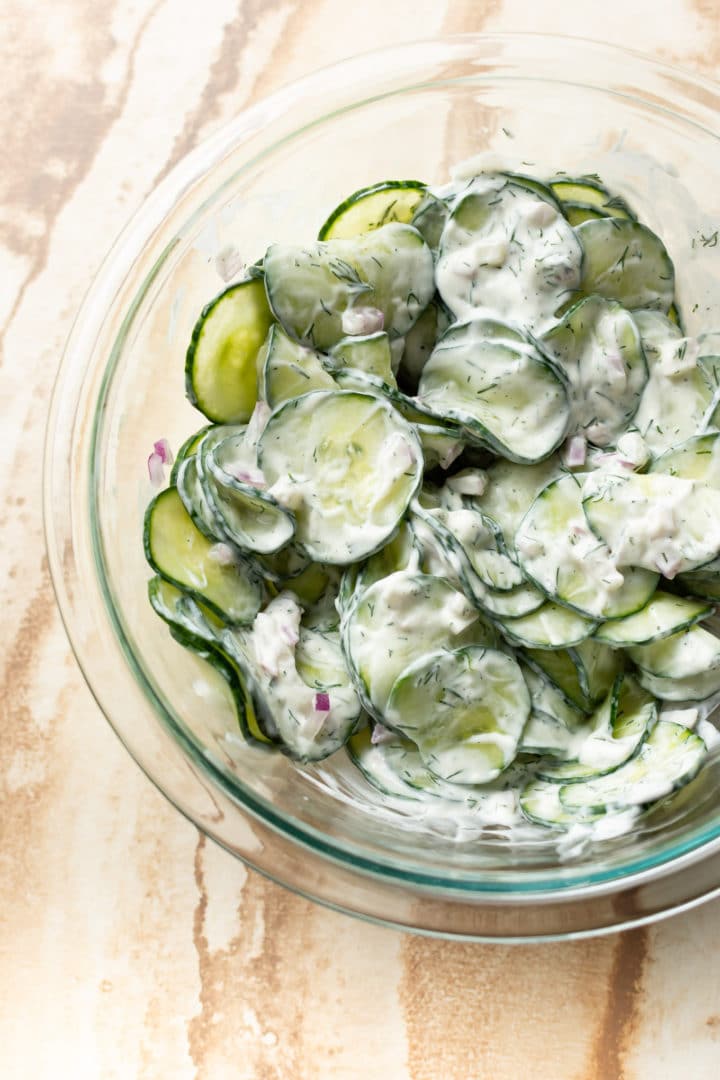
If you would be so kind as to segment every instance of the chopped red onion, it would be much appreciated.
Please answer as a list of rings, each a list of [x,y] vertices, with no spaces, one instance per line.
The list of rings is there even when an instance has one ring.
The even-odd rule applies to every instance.
[[[208,557],[220,565],[225,566],[233,565],[236,561],[234,549],[226,543],[218,542],[211,546],[208,552]]]
[[[153,451],[160,457],[163,464],[165,465],[172,466],[174,459],[170,446],[167,439],[163,438],[153,443]]]
[[[164,464],[163,459],[159,453],[154,452],[147,458],[147,465],[150,482],[157,487],[162,487],[164,483]]]
[[[563,458],[565,465],[570,468],[585,465],[587,446],[584,436],[580,435],[574,435],[566,441]]]
[[[394,736],[393,732],[380,723],[376,723],[372,730],[371,737],[371,744],[376,745],[381,744],[392,740]]]
[[[280,629],[282,635],[286,642],[291,646],[295,646],[299,640],[299,635],[294,627],[287,624],[281,624]]]
[[[324,713],[329,712],[331,707],[329,694],[326,692],[319,692],[315,694],[314,707],[317,712]]]
[[[343,313],[341,321],[343,333],[350,336],[372,334],[382,330],[384,326],[384,314],[379,309],[372,307],[347,308]]]
[[[241,482],[259,489],[264,489],[266,485],[264,474],[259,470],[253,470],[228,467],[227,470],[234,478]]]

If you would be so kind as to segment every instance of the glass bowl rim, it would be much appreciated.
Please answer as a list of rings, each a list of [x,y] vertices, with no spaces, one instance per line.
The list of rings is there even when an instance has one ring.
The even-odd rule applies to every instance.
[[[643,68],[717,95],[720,87],[711,80],[657,60],[636,50],[570,35],[524,33],[472,34],[442,36],[369,51],[327,66],[285,86],[232,118],[179,162],[136,211],[111,248],[89,288],[68,339],[55,384],[46,439],[44,478],[45,530],[54,588],[65,628],[81,670],[104,715],[129,752],[159,790],[199,828],[218,839],[183,809],[161,783],[140,761],[96,692],[73,629],[71,606],[58,569],[60,561],[54,539],[50,460],[57,442],[60,399],[67,390],[66,369],[74,354],[73,343],[83,336],[83,323],[89,321],[98,295],[105,293],[125,255],[126,242],[148,228],[160,228],[167,214],[201,172],[218,165],[224,154],[236,147],[244,132],[271,113],[312,93],[318,84],[347,73],[356,64],[370,59],[412,52],[427,44],[449,46],[517,42],[574,45],[633,60],[629,78],[633,83]],[[476,873],[470,878],[441,876],[399,868],[393,855],[388,861],[369,859],[353,849],[353,845],[331,841],[321,832],[274,810],[271,803],[259,798],[216,766],[178,725],[153,688],[124,633],[108,589],[93,498],[95,493],[96,447],[102,403],[132,319],[152,281],[157,265],[140,283],[104,371],[93,419],[91,445],[90,515],[97,580],[113,632],[133,676],[161,722],[204,775],[220,786],[242,809],[314,853],[384,881],[459,893],[479,898],[483,895],[510,896],[516,901],[552,899],[579,889],[584,896],[609,892],[644,883],[670,867],[674,870],[711,854],[720,846],[720,826],[708,829],[648,858],[638,858],[619,870],[580,873],[570,881],[536,878],[514,885],[509,872],[502,872],[503,883],[482,881]],[[306,128],[322,124],[338,111],[321,114],[261,152],[264,157],[289,138],[298,138]],[[374,94],[357,99],[347,108],[357,108],[377,99]],[[388,95],[420,89],[420,83],[388,90]],[[258,159],[250,157],[232,176],[238,176]],[[186,224],[204,211],[205,201],[194,208]],[[707,136],[718,138],[711,128],[695,122]],[[528,80],[547,81],[547,77],[528,74]],[[132,259],[123,267],[128,274],[134,269]],[[209,198],[214,200],[225,185],[220,185]],[[664,110],[675,115],[673,101]],[[608,93],[618,93],[610,87],[601,87]],[[498,78],[496,71],[484,78]],[[683,115],[683,123],[694,123]]]

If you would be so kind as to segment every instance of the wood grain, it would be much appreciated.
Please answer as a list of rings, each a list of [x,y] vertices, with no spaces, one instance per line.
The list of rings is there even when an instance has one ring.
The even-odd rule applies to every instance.
[[[536,1080],[713,1080],[720,1072],[720,988],[711,948],[720,929],[720,904],[715,903],[651,929],[588,942],[517,948],[444,943],[400,935],[321,910],[247,871],[196,833],[151,787],[113,737],[78,674],[53,604],[42,541],[39,464],[49,393],[64,339],[90,279],[115,235],[161,177],[196,143],[243,106],[313,68],[377,44],[470,29],[569,31],[638,47],[711,74],[720,59],[720,4],[575,0],[570,26],[565,0],[448,0],[432,2],[288,0],[3,0],[0,21],[3,86],[0,113],[4,166],[0,173],[0,360],[2,372],[2,536],[3,683],[0,704],[4,744],[0,774],[0,1075],[11,1080],[29,1077],[296,1080],[502,1080],[528,1076]]]

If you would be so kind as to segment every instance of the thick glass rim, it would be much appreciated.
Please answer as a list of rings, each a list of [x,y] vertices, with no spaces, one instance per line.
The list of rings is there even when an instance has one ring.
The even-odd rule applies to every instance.
[[[101,698],[75,624],[77,617],[66,580],[56,515],[54,479],[58,477],[58,443],[70,458],[68,443],[76,440],[61,423],[76,410],[88,382],[79,363],[91,356],[105,310],[117,303],[122,283],[132,270],[145,238],[161,227],[167,214],[191,194],[195,181],[227,156],[245,137],[293,105],[321,96],[324,87],[340,77],[347,86],[361,85],[368,62],[403,55],[407,68],[418,69],[424,50],[447,50],[446,61],[461,57],[471,59],[473,46],[521,44],[521,48],[550,50],[563,43],[632,61],[631,82],[620,91],[605,85],[597,88],[643,100],[637,77],[658,74],[696,92],[686,95],[692,118],[655,102],[651,105],[699,126],[708,136],[719,138],[705,122],[706,96],[720,99],[720,88],[707,79],[678,70],[635,51],[569,36],[529,34],[497,35],[461,35],[377,50],[323,69],[283,89],[229,122],[174,169],[136,214],[113,247],[86,296],[67,345],[53,395],[45,452],[45,527],[53,581],[63,621],[81,670],[107,719],[133,757],[150,778],[183,813],[187,813],[142,762]],[[700,829],[667,848],[629,862],[625,867],[590,872],[587,867],[567,867],[562,877],[543,877],[540,870],[503,870],[502,881],[483,881],[477,874],[447,876],[404,864],[394,852],[388,859],[370,858],[352,843],[337,843],[310,826],[277,811],[270,802],[254,794],[225,769],[214,762],[182,726],[158,694],[134,650],[113,601],[99,529],[96,503],[98,444],[104,415],[103,404],[134,318],[176,240],[172,241],[149,268],[127,307],[100,380],[90,430],[80,433],[87,444],[90,545],[105,613],[127,667],[160,721],[200,771],[252,816],[316,854],[382,881],[479,899],[488,895],[511,897],[515,903],[555,900],[581,890],[583,897],[636,886],[655,877],[671,864],[673,872],[720,850],[720,826]],[[417,82],[400,86],[392,79],[386,91],[356,98],[342,108],[317,114],[311,122],[283,135],[235,170],[209,196],[212,200],[261,156],[269,155],[281,144],[341,112],[393,94],[415,90],[428,83]],[[206,208],[206,199],[184,221],[188,225]],[[484,79],[502,78],[494,68]],[[526,80],[549,79],[530,72]],[[258,866],[260,870],[278,879],[270,868]]]

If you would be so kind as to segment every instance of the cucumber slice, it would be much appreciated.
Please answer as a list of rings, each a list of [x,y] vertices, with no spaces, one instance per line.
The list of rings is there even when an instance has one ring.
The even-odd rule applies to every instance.
[[[690,781],[698,772],[707,753],[703,740],[688,728],[666,721],[658,721],[636,756],[610,774],[582,783],[561,786],[559,792],[561,804],[569,810],[582,809],[604,810],[608,807],[625,808],[646,806],[668,795]]]
[[[170,486],[176,485],[179,471],[183,461],[195,454],[203,438],[211,429],[212,425],[206,425],[189,436],[182,445],[178,451],[173,463],[169,479]]]
[[[712,433],[693,437],[679,445],[668,450],[653,461],[649,469],[649,473],[661,473],[706,484],[716,490],[720,490],[720,434]]]
[[[436,270],[437,290],[457,319],[477,318],[479,314],[506,320],[514,319],[518,310],[522,310],[527,327],[540,334],[554,321],[556,309],[580,286],[582,250],[576,233],[558,210],[544,198],[513,181],[506,181],[500,189],[471,190],[456,202],[442,233]]]
[[[720,578],[713,574],[712,576],[705,575],[700,571],[692,571],[685,574],[679,574],[675,581],[682,589],[686,593],[702,602],[714,604],[720,600]]]
[[[365,728],[349,737],[347,748],[350,759],[371,786],[382,795],[413,801],[421,801],[422,797],[420,785],[414,785],[409,782],[410,778],[417,776],[419,769],[427,772],[420,759],[417,749],[411,741],[395,735],[391,741],[373,744],[370,730]]]
[[[605,219],[588,221],[578,227],[576,231],[584,252],[582,279],[582,289],[587,295],[596,294],[619,302],[629,309],[652,308],[667,312],[674,299],[674,266],[661,239],[645,226],[636,221],[610,217]]]
[[[618,303],[594,295],[582,300],[565,313],[560,323],[545,335],[544,343],[566,374],[571,388],[571,409],[570,430],[582,430],[590,442],[602,446],[614,443],[625,430],[637,410],[648,375],[639,333],[631,315]]]
[[[221,423],[237,423],[249,420],[257,400],[256,366],[258,353],[267,335],[272,319],[262,280],[251,278],[229,287],[204,308],[193,330],[186,358],[185,376],[187,398],[210,420]]]
[[[144,526],[144,544],[146,558],[153,570],[165,580],[195,597],[222,618],[233,623],[248,624],[254,619],[263,601],[263,591],[261,583],[252,573],[247,565],[239,562],[223,563],[215,557],[214,545],[197,529],[182,503],[176,488],[168,488],[157,496],[150,504],[146,512]]]
[[[452,320],[450,316],[437,298],[430,303],[406,336],[398,373],[403,389],[410,394],[416,394],[420,377],[440,335],[446,331]]]
[[[604,186],[595,180],[590,178],[568,179],[563,178],[550,182],[550,188],[559,201],[566,213],[574,205],[579,204],[594,211],[597,216],[635,219],[636,217],[622,197],[618,196],[612,196]]]
[[[586,518],[595,535],[611,549],[619,566],[631,566],[660,571],[669,579],[678,573],[700,567],[720,554],[720,492],[700,483],[662,473],[610,476],[594,473],[584,482],[582,503]]]
[[[581,687],[589,702],[594,706],[603,699],[613,686],[624,665],[622,653],[604,644],[588,638],[569,650],[577,668]]]
[[[321,350],[327,350],[343,338],[342,314],[347,308],[369,306],[379,309],[384,317],[384,328],[391,338],[402,337],[411,327],[434,295],[433,256],[419,233],[409,225],[393,223],[349,240],[318,241],[304,246],[272,244],[265,256],[265,284],[270,305],[278,320],[291,336]]]
[[[245,461],[246,445],[244,436],[229,436],[204,459],[204,466],[213,482],[211,487],[206,489],[216,515],[221,519],[226,534],[239,548],[260,554],[270,554],[279,551],[291,542],[295,534],[295,522],[293,514],[268,494],[252,484],[235,478],[243,474],[242,467]],[[240,463],[240,470],[235,466]]]
[[[359,190],[340,203],[322,226],[318,235],[320,241],[335,239],[348,239],[377,229],[391,222],[410,223],[416,209],[424,198],[426,187],[422,182],[411,180],[407,181],[386,181]]]
[[[535,756],[539,755],[557,760],[564,760],[572,756],[574,737],[573,733],[556,718],[549,715],[533,711],[524,729],[518,748],[518,754],[531,754]]]
[[[571,808],[564,805],[560,800],[561,785],[533,778],[520,792],[519,803],[521,811],[528,821],[551,828],[564,829],[577,823],[588,824],[603,816],[604,811],[594,808]]]
[[[397,386],[392,367],[392,361],[389,337],[382,331],[371,335],[348,337],[342,338],[331,350],[328,365],[330,369],[347,367],[359,370],[376,376],[393,388]]]
[[[157,577],[150,581],[148,586],[150,603],[156,612],[169,626],[172,634],[183,646],[192,650],[208,663],[225,681],[233,701],[239,726],[243,736],[248,743],[266,748],[276,745],[277,740],[268,737],[259,726],[252,702],[247,693],[241,673],[233,659],[226,652],[218,640],[223,625],[216,622],[209,611],[200,607],[184,592]]]
[[[611,691],[592,716],[586,730],[580,731],[575,740],[576,759],[558,763],[540,763],[537,775],[544,780],[562,784],[582,781],[609,773],[620,767],[636,753],[657,719],[657,707],[653,697],[630,675],[621,675],[617,680]]]
[[[592,712],[593,706],[580,680],[576,659],[569,650],[553,650],[527,649],[523,657],[527,664],[552,684],[566,702],[574,708],[588,714]]]
[[[422,479],[422,453],[416,434],[394,409],[379,398],[352,392],[318,392],[287,402],[272,414],[258,443],[258,460],[276,498],[295,510],[298,543],[313,559],[342,566],[368,555],[383,545],[392,535]]]
[[[691,362],[687,352],[687,343],[677,326],[660,312],[638,310],[632,314],[640,332],[649,371],[649,375],[634,422],[654,455],[673,448],[696,434],[701,428],[713,396],[698,366]]]
[[[422,447],[426,470],[435,468],[448,469],[453,462],[463,451],[464,443],[457,429],[437,424],[415,424],[415,430]]]
[[[447,651],[439,651],[422,657],[405,670],[393,685],[386,708],[386,726],[413,740],[424,762],[431,771],[446,781],[461,784],[485,783],[496,778],[514,759],[521,734],[530,712],[530,697],[518,663],[499,651],[476,646]]]
[[[422,373],[418,397],[421,404],[442,419],[446,418],[461,424],[467,437],[487,446],[499,455],[518,462],[531,463],[548,457],[564,438],[570,417],[570,409],[566,387],[555,369],[530,345],[517,338],[510,329],[484,319],[477,319],[451,327],[439,341]]]
[[[687,628],[712,614],[712,605],[663,592],[658,590],[643,609],[632,615],[603,624],[594,633],[595,638],[613,646],[644,645],[653,643]]]
[[[584,517],[580,479],[572,475],[566,475],[549,484],[538,496],[521,522],[516,535],[516,547],[520,564],[526,576],[550,597],[594,620],[619,618],[639,610],[645,606],[656,587],[658,576],[645,569],[628,568],[619,576],[609,548],[592,535]]]
[[[278,324],[272,324],[263,349],[261,383],[263,397],[272,410],[284,402],[314,390],[335,388],[335,382],[323,365],[317,352],[302,345],[290,338]]]
[[[554,720],[570,732],[574,732],[588,722],[586,713],[574,705],[570,704],[560,691],[543,675],[527,665],[521,665],[524,677],[530,693],[533,713],[549,717]]]
[[[221,645],[239,666],[261,726],[271,738],[276,735],[281,741],[283,752],[294,759],[304,762],[322,760],[344,745],[360,720],[361,707],[347,671],[338,636],[311,631],[300,625],[301,610],[292,594],[284,593],[274,599],[256,619],[250,632],[224,630],[220,635]]]
[[[567,648],[584,640],[593,632],[598,624],[573,611],[552,602],[546,602],[532,613],[512,620],[502,620],[502,633],[511,643],[524,647],[539,649]]]
[[[576,201],[565,201],[563,204],[563,211],[569,223],[574,227],[584,223],[585,221],[601,219],[609,216],[600,209],[587,203]]]
[[[398,571],[410,569],[417,570],[420,556],[415,536],[407,521],[402,521],[394,537],[382,548],[369,557],[365,562],[356,569],[354,589],[358,594],[364,589]]]
[[[440,648],[452,649],[470,643],[491,644],[494,634],[479,621],[477,611],[463,595],[442,578],[408,571],[399,571],[377,581],[362,591],[345,616],[343,627],[343,647],[357,687],[369,712],[382,720],[393,683],[414,660]]]
[[[717,669],[684,678],[661,676],[656,676],[640,669],[638,675],[640,683],[657,698],[663,701],[676,702],[682,702],[703,701],[720,690],[720,678]]]
[[[487,488],[481,496],[473,498],[473,505],[495,521],[501,529],[506,549],[513,553],[516,532],[523,518],[541,491],[553,480],[559,477],[563,471],[559,459],[555,456],[535,465],[525,466],[513,462],[497,461],[487,471]]]
[[[628,654],[635,664],[644,671],[656,677],[677,680],[693,679],[703,675],[709,676],[713,673],[720,689],[720,640],[713,634],[697,625],[647,645],[635,646],[628,648]]]
[[[199,460],[197,455],[192,455],[183,461],[178,472],[176,485],[179,497],[197,529],[211,542],[228,541],[229,539],[222,523],[208,499],[199,473]]]
[[[438,251],[440,244],[443,230],[447,222],[450,212],[450,200],[440,198],[430,192],[426,192],[424,197],[415,210],[412,220],[412,224],[421,234],[434,254]]]

